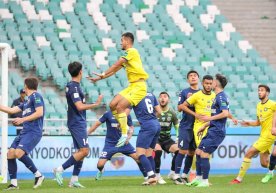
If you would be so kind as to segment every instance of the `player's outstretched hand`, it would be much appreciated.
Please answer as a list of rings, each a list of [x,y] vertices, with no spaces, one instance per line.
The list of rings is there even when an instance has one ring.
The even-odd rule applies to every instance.
[[[15,118],[12,123],[15,125],[19,125],[23,124],[24,120],[24,118]]]
[[[276,136],[276,127],[273,127],[271,131],[271,134],[275,136]]]
[[[125,145],[127,140],[127,136],[123,136],[123,134],[116,145],[116,147],[121,147]]]
[[[234,125],[237,125],[239,121],[237,119],[233,118],[232,121]]]
[[[198,115],[198,119],[205,122],[211,121],[211,117],[210,116],[202,115]]]
[[[102,79],[99,77],[86,77],[87,79],[94,83],[95,83],[100,80]]]
[[[96,105],[100,105],[103,98],[103,95],[99,95],[97,101],[95,103]]]
[[[249,126],[249,122],[243,120],[243,121],[240,122],[241,125],[247,127],[245,126]]]

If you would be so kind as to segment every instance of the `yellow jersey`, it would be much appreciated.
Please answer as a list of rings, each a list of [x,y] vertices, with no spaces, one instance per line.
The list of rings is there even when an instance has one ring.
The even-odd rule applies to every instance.
[[[260,137],[271,139],[275,139],[276,137],[271,134],[273,118],[276,110],[276,102],[272,101],[273,100],[269,100],[265,103],[258,102],[260,103],[257,104],[257,118],[259,119],[261,127],[261,130]]]
[[[123,65],[125,68],[127,75],[128,81],[131,83],[138,81],[140,79],[142,79],[147,80],[149,76],[145,71],[143,67],[139,52],[134,48],[131,48],[127,49],[124,56],[121,57],[127,60]]]
[[[186,100],[189,105],[194,106],[195,110],[196,113],[199,114],[204,115],[211,116],[211,107],[214,100],[216,96],[214,92],[211,92],[211,94],[206,94],[201,90],[191,96]],[[195,118],[194,127],[194,129],[198,129],[203,126],[203,125],[205,122],[198,120],[200,119]]]

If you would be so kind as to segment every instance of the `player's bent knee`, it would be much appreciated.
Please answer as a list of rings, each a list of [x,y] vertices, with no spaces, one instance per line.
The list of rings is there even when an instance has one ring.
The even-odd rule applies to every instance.
[[[83,157],[85,157],[89,155],[89,148],[81,148],[80,151],[82,153]]]
[[[14,154],[15,156],[15,158],[19,159],[26,153],[24,151],[20,149],[16,149]]]
[[[195,151],[188,150],[188,151],[187,155],[192,156],[194,156],[195,152]]]
[[[7,154],[7,159],[12,159],[16,158],[15,153],[15,149],[9,149],[8,153]]]
[[[179,149],[179,154],[185,155],[188,154],[188,150],[183,150]]]

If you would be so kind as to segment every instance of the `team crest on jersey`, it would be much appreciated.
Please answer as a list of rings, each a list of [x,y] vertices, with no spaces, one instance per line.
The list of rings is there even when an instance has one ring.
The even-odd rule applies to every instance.
[[[171,117],[170,116],[166,119],[169,121],[171,121]]]
[[[264,110],[265,112],[269,109],[265,107]]]

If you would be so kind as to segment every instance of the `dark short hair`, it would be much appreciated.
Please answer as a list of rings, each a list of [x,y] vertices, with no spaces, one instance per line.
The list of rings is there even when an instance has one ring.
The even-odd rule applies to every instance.
[[[127,32],[123,34],[122,33],[122,37],[125,37],[130,38],[132,43],[134,43],[134,36],[131,32]]]
[[[198,78],[199,76],[198,72],[194,70],[190,70],[187,74],[187,78],[188,80],[189,75],[193,73],[197,74]]]
[[[28,89],[33,90],[37,90],[38,86],[38,79],[34,77],[29,77],[25,79],[24,82],[24,83]]]
[[[78,76],[79,73],[82,69],[82,64],[79,62],[75,62],[77,61],[70,63],[68,66],[68,70],[71,76],[74,77]]]
[[[221,74],[216,74],[216,80],[218,80],[222,88],[225,88],[226,84],[227,86],[228,81],[226,77]]]
[[[202,81],[207,80],[213,80],[213,76],[209,75],[205,75],[202,80]]]
[[[266,85],[262,85],[262,84],[257,87],[259,88],[265,88],[266,91],[270,93],[270,87]]]
[[[167,98],[170,98],[170,96],[166,91],[162,91],[161,93],[160,91],[159,98],[161,94],[165,94],[169,97]]]

